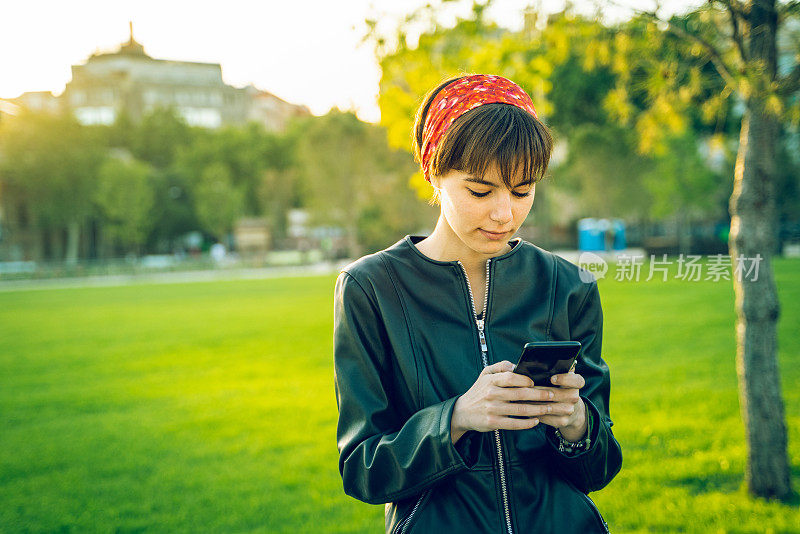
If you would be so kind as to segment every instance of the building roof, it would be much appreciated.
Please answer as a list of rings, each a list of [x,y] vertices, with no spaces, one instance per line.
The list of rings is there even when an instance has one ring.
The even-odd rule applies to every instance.
[[[101,52],[92,54],[92,58],[96,57],[114,55],[120,55],[144,57],[144,58],[153,59],[144,50],[143,45],[136,41],[133,34],[132,21],[129,24],[130,34],[129,41],[120,45],[119,49],[114,52]]]

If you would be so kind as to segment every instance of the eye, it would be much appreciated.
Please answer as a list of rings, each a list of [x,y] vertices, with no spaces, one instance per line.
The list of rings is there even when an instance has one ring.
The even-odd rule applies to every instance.
[[[480,193],[473,190],[469,188],[467,188],[469,192],[470,192],[472,196],[480,198],[487,196],[489,193],[488,191],[483,193]]]
[[[523,198],[529,196],[530,196],[531,192],[530,190],[524,193],[512,192],[513,195],[518,198]]]

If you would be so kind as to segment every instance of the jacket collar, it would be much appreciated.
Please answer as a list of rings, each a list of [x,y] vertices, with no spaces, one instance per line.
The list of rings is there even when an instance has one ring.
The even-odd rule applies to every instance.
[[[401,248],[408,248],[417,256],[422,259],[433,264],[451,266],[458,265],[458,261],[441,261],[430,258],[421,252],[415,245],[428,236],[421,235],[407,235],[395,245]],[[499,256],[491,257],[492,261],[498,261],[510,257],[522,248],[522,239],[518,237],[510,239],[511,250]]]

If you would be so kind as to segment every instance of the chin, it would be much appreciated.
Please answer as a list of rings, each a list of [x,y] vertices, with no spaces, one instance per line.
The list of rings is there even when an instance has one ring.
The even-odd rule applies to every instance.
[[[488,254],[497,252],[501,250],[505,247],[507,243],[507,239],[505,239],[494,241],[490,241],[483,237],[479,237],[476,241],[473,247],[477,251]]]

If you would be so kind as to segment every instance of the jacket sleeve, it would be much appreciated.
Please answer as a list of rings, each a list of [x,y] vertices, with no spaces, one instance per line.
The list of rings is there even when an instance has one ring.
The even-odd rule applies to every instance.
[[[392,353],[377,305],[355,278],[347,272],[342,272],[336,281],[334,305],[334,357],[335,387],[339,412],[337,431],[339,466],[345,493],[369,504],[387,503],[414,495],[450,474],[468,468],[452,443],[450,427],[453,410],[457,397],[423,408],[404,420],[398,412],[391,394]]]
[[[590,445],[586,451],[570,454],[558,452],[556,436],[552,427],[547,427],[546,434],[552,449],[552,454],[559,469],[576,487],[585,493],[601,489],[607,485],[621,469],[622,461],[621,449],[611,430],[613,423],[609,415],[610,376],[608,367],[601,357],[603,318],[597,282],[593,280],[575,316],[570,317],[571,339],[581,342],[582,347],[575,371],[585,378],[585,386],[579,391],[587,409],[587,415],[591,420]]]

